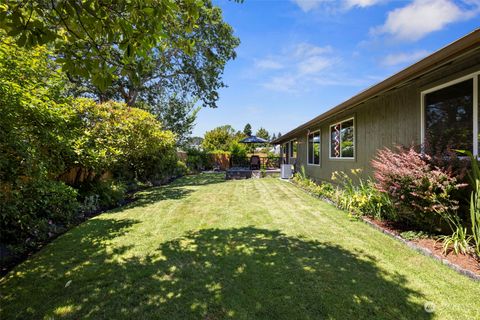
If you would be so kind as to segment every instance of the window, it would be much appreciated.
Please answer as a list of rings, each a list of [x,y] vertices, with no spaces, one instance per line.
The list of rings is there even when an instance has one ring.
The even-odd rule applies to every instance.
[[[354,120],[353,118],[340,122],[330,126],[330,158],[335,159],[354,159],[355,155]]]
[[[288,142],[283,145],[283,150],[284,158],[287,162],[287,164],[290,156],[289,146],[290,148],[290,143]]]
[[[292,158],[296,158],[297,156],[297,142],[296,140],[292,140],[291,142],[290,140],[290,147],[289,145],[290,153],[290,157]]]
[[[447,149],[456,150],[467,150],[478,155],[478,73],[476,73],[428,90],[422,93],[422,140],[429,152],[441,152]]]
[[[308,134],[308,145],[307,152],[308,164],[315,165],[320,165],[320,131],[318,131]]]

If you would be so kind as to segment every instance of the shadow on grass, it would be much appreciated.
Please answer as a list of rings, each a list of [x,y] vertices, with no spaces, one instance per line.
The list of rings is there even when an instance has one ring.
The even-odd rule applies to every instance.
[[[222,319],[226,318],[261,319],[430,319],[431,315],[423,311],[423,305],[412,300],[422,301],[422,294],[405,287],[406,281],[401,275],[388,273],[378,268],[375,258],[361,252],[350,252],[336,245],[287,236],[277,231],[249,227],[234,229],[209,229],[188,233],[182,237],[165,243],[141,257],[128,254],[129,246],[111,250],[104,245],[110,236],[122,236],[136,221],[118,222],[97,219],[89,221],[82,237],[79,230],[30,264],[18,275],[2,283],[2,319],[18,317],[37,319],[46,316],[72,318],[153,319]],[[63,247],[64,254],[60,256],[53,255]],[[64,287],[67,280],[73,280],[69,287]],[[107,230],[111,235],[104,238]]]
[[[187,187],[194,186],[200,186],[225,182],[225,173],[209,173],[207,174],[202,174],[187,176],[178,179],[167,185],[153,188],[139,192],[135,195],[134,202],[128,205],[129,208],[141,206],[146,206],[159,201],[166,200],[179,200],[185,198],[196,190]],[[111,212],[115,212],[119,210],[114,210]],[[124,208],[118,209],[123,210]]]

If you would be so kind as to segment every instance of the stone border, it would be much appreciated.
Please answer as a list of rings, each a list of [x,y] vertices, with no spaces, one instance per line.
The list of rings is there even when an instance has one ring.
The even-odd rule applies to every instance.
[[[394,233],[375,224],[364,217],[360,217],[360,220],[372,227],[394,239],[403,243],[411,249],[421,254],[432,258],[440,262],[456,272],[468,277],[472,280],[480,282],[480,275],[477,274],[469,270],[463,268],[437,255],[427,248],[422,247],[410,241],[409,241]],[[290,183],[301,190],[310,195],[337,207],[334,202],[327,198],[318,196],[293,183],[290,179],[280,179]]]

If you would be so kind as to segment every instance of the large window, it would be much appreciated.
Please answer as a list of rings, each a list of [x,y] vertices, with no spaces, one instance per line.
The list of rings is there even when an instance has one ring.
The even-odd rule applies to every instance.
[[[335,124],[330,126],[330,158],[335,159],[353,159],[355,156],[355,144],[354,119],[352,118]]]
[[[478,155],[478,117],[477,113],[478,107],[478,73],[456,80],[426,91],[422,93],[423,115],[423,123],[422,137],[427,151],[432,152],[441,152],[448,149],[455,150],[468,150]]]
[[[319,165],[320,163],[320,131],[317,131],[312,133],[308,134],[308,145],[307,152],[308,164],[313,165]]]

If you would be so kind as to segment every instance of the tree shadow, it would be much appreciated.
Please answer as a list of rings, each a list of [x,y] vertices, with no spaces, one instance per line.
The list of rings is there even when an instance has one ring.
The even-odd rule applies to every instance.
[[[171,185],[180,187],[183,186],[197,186],[213,184],[221,183],[225,183],[225,172],[221,173],[203,173],[195,175],[191,175],[185,176],[172,182]]]
[[[158,201],[169,200],[179,200],[186,197],[196,191],[192,188],[187,188],[191,186],[200,186],[225,182],[225,173],[207,173],[206,174],[202,174],[187,176],[178,179],[167,185],[152,188],[142,191],[136,193],[131,203],[124,207],[113,210],[110,212],[115,212],[129,208],[141,206],[147,206]]]
[[[209,229],[190,232],[179,238],[161,244],[158,249],[141,256],[127,254],[131,247],[119,247],[114,250],[105,247],[104,231],[88,234],[81,240],[79,252],[74,251],[59,258],[50,256],[53,252],[38,258],[34,264],[23,268],[21,276],[2,283],[2,291],[9,287],[3,299],[4,317],[39,318],[46,316],[73,318],[152,319],[223,319],[227,318],[256,319],[429,319],[432,315],[425,312],[421,303],[422,294],[407,287],[405,278],[398,274],[387,273],[378,267],[375,258],[361,251],[353,252],[333,244],[288,236],[278,231],[247,227],[234,229]],[[92,228],[108,228],[120,237],[134,222],[119,225],[108,220],[99,221],[91,220]],[[57,275],[59,281],[47,280],[43,285],[32,286],[30,282],[40,278],[46,272]],[[77,249],[71,242],[77,240],[75,234],[62,245],[70,244],[72,250]],[[63,287],[68,278],[73,282],[67,289]],[[18,310],[19,301],[24,302],[25,310]],[[48,267],[40,268],[43,263]]]

